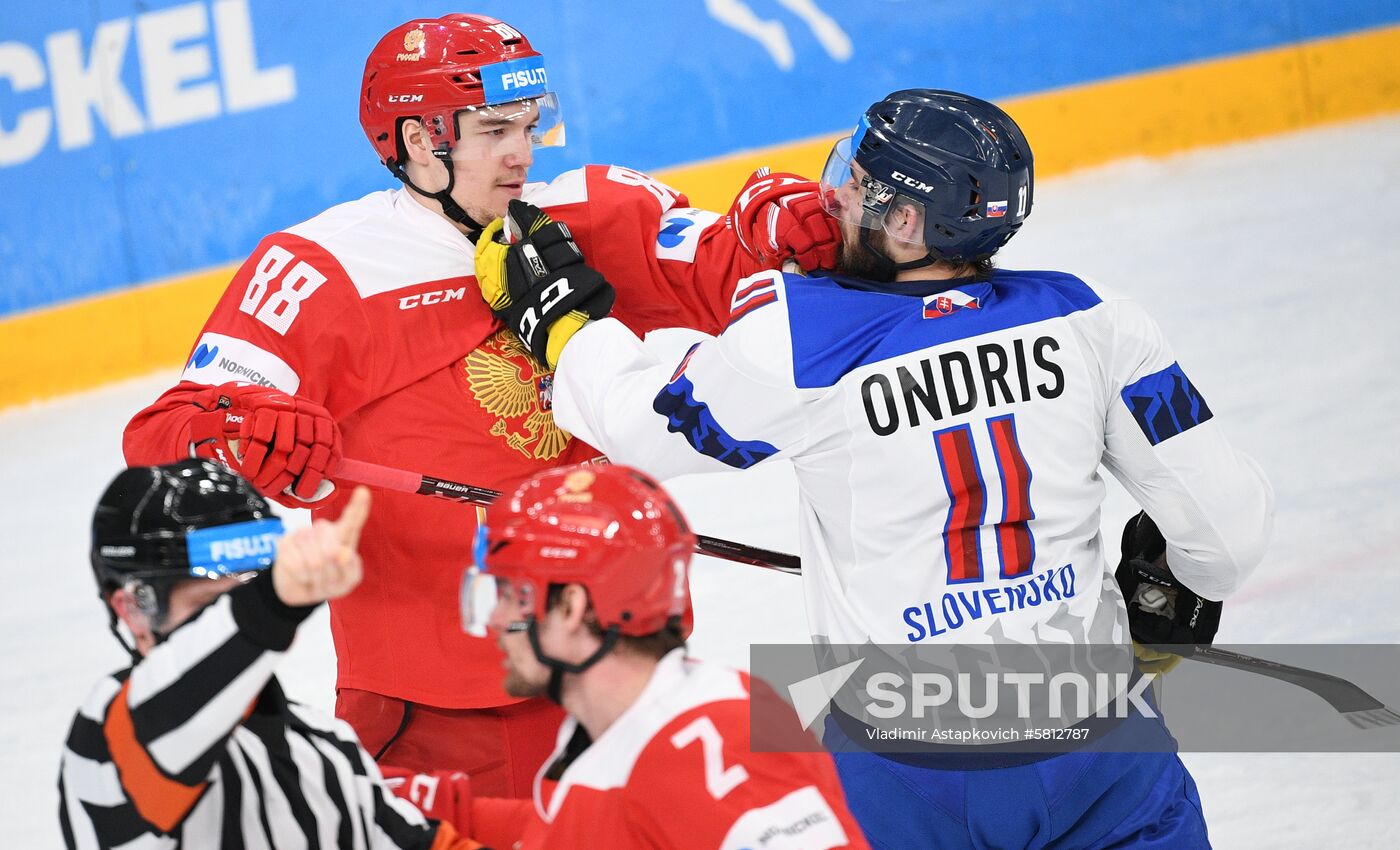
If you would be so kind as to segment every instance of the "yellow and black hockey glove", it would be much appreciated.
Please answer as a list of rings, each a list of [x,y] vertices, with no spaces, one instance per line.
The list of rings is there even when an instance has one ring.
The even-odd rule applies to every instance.
[[[1221,602],[1200,598],[1173,575],[1165,559],[1166,542],[1156,524],[1145,512],[1141,512],[1126,523],[1121,544],[1122,557],[1115,575],[1127,605],[1129,627],[1140,669],[1146,672],[1164,674],[1173,669],[1183,657],[1189,657],[1198,645],[1211,645],[1218,629],[1223,606]]]
[[[583,255],[565,224],[557,222],[540,209],[523,201],[511,200],[506,218],[493,220],[476,240],[475,271],[482,295],[492,312],[525,343],[535,359],[554,369],[568,339],[588,321],[608,316],[615,299],[615,291],[602,274],[585,263]],[[513,239],[508,243],[501,240],[507,231]]]

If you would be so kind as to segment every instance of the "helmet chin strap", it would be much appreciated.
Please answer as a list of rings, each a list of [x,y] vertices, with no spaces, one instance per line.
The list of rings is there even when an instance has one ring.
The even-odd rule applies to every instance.
[[[447,186],[438,192],[430,192],[419,187],[411,180],[402,164],[396,160],[386,165],[393,175],[411,189],[421,195],[437,201],[441,206],[443,213],[451,220],[467,228],[469,237],[473,242],[485,227],[464,210],[451,195],[455,182],[455,172],[449,149],[434,149],[433,154],[445,167],[448,177]]]
[[[129,642],[121,632],[119,628],[119,619],[116,613],[109,605],[108,609],[109,621],[109,630],[123,649],[127,651],[131,658],[134,665],[138,663],[143,659],[134,642]]]
[[[615,646],[620,634],[618,625],[614,625],[608,628],[603,636],[601,645],[591,656],[578,663],[565,662],[548,655],[542,650],[538,634],[538,620],[532,615],[528,622],[527,633],[532,651],[539,662],[550,668],[551,672],[547,688],[547,695],[551,701],[561,705],[563,674],[579,674],[590,668],[605,656]]]
[[[897,273],[902,271],[926,267],[938,262],[940,258],[931,250],[923,257],[918,259],[901,263],[896,263],[878,247],[874,245],[871,238],[874,229],[862,225],[860,229],[860,245],[874,257],[884,275],[893,280]]]
[[[168,616],[169,588],[159,588],[147,581],[135,581],[128,584],[125,588],[140,611],[147,618],[156,646],[168,639],[170,631],[164,628]],[[138,663],[144,658],[133,639],[130,643],[119,629],[119,618],[114,608],[108,602],[109,629],[118,642],[130,655],[134,664]]]

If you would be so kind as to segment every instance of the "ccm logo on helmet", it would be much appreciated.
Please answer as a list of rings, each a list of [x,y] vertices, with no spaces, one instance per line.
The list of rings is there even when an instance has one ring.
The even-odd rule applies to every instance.
[[[893,171],[890,178],[895,181],[900,182],[919,191],[926,193],[932,193],[936,187],[930,185],[897,171]]]
[[[502,89],[519,88],[547,84],[547,76],[544,68],[534,68],[514,71],[501,75]]]
[[[410,94],[396,95],[390,94],[387,99],[389,103],[412,103],[424,101],[424,94]]]

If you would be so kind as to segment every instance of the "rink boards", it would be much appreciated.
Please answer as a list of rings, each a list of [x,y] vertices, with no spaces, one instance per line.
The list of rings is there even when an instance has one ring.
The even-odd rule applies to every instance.
[[[1023,125],[1034,144],[1041,178],[1131,155],[1153,156],[1400,109],[1400,4],[1375,0],[1230,3],[1227,17],[1209,0],[1162,4],[1048,2],[990,12],[951,2],[870,2],[842,8],[826,0],[714,0],[680,7],[613,3],[609,15],[549,3],[475,6],[507,17],[547,54],[552,84],[564,97],[570,145],[540,157],[532,176],[542,179],[584,162],[609,160],[649,170],[688,193],[695,204],[722,209],[752,167],[765,164],[812,174],[864,105],[894,88],[930,84],[998,98]],[[412,14],[409,3],[386,3],[352,15],[324,0],[289,5],[249,0],[141,3],[51,3],[8,21],[0,42],[0,188],[6,198],[0,230],[0,407],[89,387],[179,362],[235,265],[262,235],[308,217],[326,206],[389,185],[356,123],[356,97],[362,57],[380,33]]]

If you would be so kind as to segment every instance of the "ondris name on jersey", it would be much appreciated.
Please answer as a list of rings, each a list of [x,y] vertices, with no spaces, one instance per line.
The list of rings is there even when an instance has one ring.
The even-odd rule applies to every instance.
[[[944,593],[938,603],[928,602],[904,609],[903,620],[911,629],[905,636],[909,642],[917,642],[942,635],[989,615],[998,615],[1071,598],[1075,595],[1075,573],[1072,563],[1033,575],[1015,584],[968,590],[951,590]]]
[[[1030,341],[1015,338],[1009,346],[997,343],[980,343],[972,351],[951,350],[934,357],[923,358],[911,368],[901,365],[894,368],[892,375],[880,372],[870,375],[861,383],[861,392],[868,423],[877,436],[889,436],[904,426],[917,428],[924,416],[933,421],[964,415],[979,407],[1030,401],[1034,396],[1051,400],[1062,394],[1065,387],[1065,370],[1050,357],[1062,347],[1052,336],[1042,336]]]

